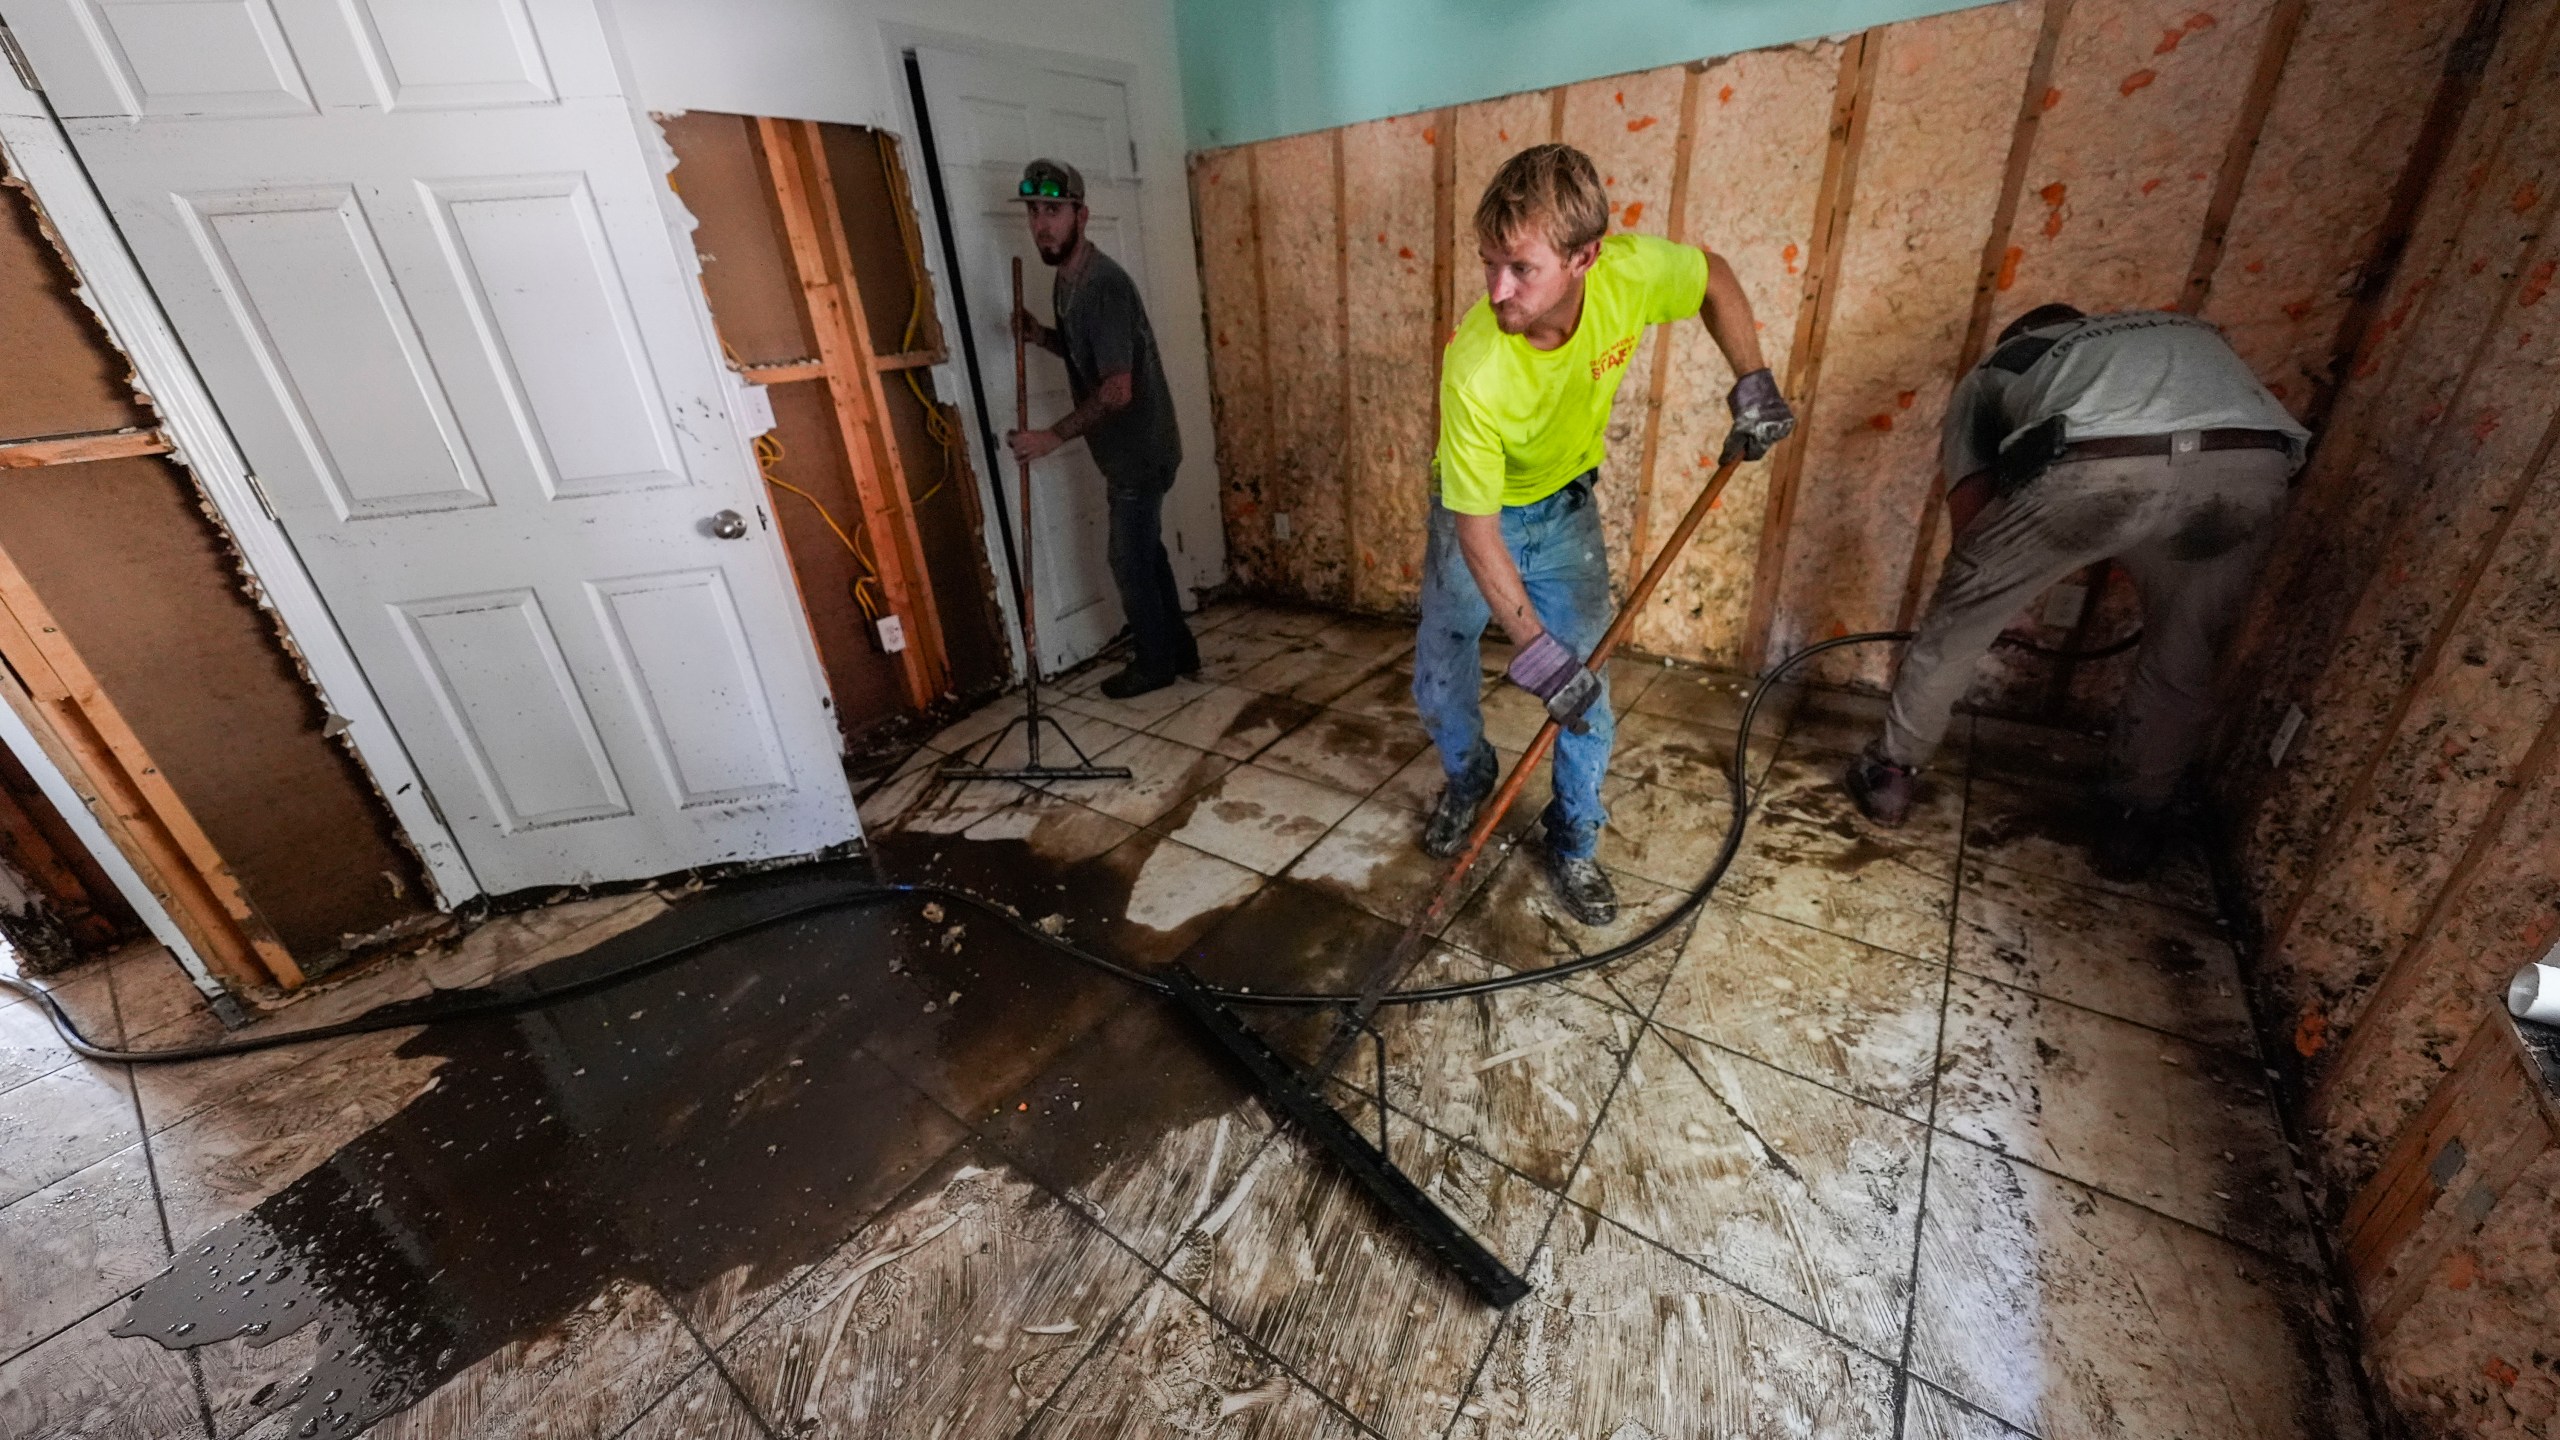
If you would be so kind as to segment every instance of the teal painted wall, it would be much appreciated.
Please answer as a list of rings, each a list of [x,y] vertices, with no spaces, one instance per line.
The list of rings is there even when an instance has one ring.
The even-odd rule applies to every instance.
[[[1179,55],[1189,140],[1194,149],[1237,144],[1829,35],[1981,3],[1977,0],[1175,0]]]

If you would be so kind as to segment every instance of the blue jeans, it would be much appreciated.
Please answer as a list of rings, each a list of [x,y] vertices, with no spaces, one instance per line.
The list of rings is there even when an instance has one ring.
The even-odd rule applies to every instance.
[[[1431,509],[1415,658],[1414,694],[1424,727],[1439,751],[1449,785],[1458,795],[1480,797],[1494,788],[1497,757],[1483,736],[1479,642],[1491,614],[1457,543],[1454,517],[1434,497]],[[1539,620],[1563,644],[1587,660],[1612,616],[1606,542],[1588,474],[1542,501],[1501,511],[1502,534]],[[1602,695],[1587,714],[1588,734],[1562,732],[1554,748],[1553,798],[1543,815],[1548,844],[1560,857],[1587,858],[1594,854],[1606,817],[1600,787],[1613,746],[1614,726],[1604,675]]]

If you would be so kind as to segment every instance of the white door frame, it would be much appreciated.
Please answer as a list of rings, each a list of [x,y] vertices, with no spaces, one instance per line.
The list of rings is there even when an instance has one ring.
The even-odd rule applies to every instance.
[[[938,217],[934,212],[915,110],[905,66],[905,52],[916,47],[941,48],[1059,70],[1120,85],[1129,109],[1132,138],[1141,133],[1138,110],[1139,72],[1134,65],[1098,57],[1000,41],[896,21],[880,22],[891,92],[896,96],[905,159],[916,169],[909,186],[939,324],[950,343],[950,358],[930,372],[950,382],[936,387],[962,414],[972,453],[982,450],[981,433],[1003,434],[1011,425],[1003,416],[981,416],[958,341],[964,330],[955,307],[954,279],[946,273]],[[1019,492],[1011,487],[1012,465],[1005,456],[985,456],[979,507],[988,520],[981,538],[990,572],[1002,578],[1009,573],[1001,535],[995,532],[995,487],[1004,486],[1004,504],[1015,525],[1017,546],[1027,534],[1031,517],[1014,513]],[[1029,666],[1020,646],[1020,621],[1011,583],[998,584],[998,606],[1008,627],[1005,642],[1013,657],[1013,677],[1022,680]],[[1142,186],[1154,181],[1140,150],[1133,152],[1131,172]],[[1154,273],[1156,242],[1150,237],[1143,263]],[[1004,357],[979,355],[982,370]],[[1009,306],[1010,296],[994,298],[993,303]],[[991,302],[983,295],[972,302],[982,306]]]
[[[85,300],[133,365],[139,384],[164,419],[176,461],[186,467],[242,560],[259,600],[279,618],[303,671],[419,858],[438,905],[448,910],[483,891],[314,584],[259,491],[244,456],[44,97],[21,82],[11,66],[0,66],[0,144],[12,171],[28,185],[70,257]],[[196,974],[203,962],[174,944]]]

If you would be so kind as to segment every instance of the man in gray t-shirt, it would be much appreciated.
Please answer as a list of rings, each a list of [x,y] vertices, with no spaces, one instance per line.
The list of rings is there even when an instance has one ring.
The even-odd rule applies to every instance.
[[[1916,773],[1934,754],[1979,657],[2037,595],[2079,568],[2111,557],[2132,573],[2140,594],[2145,631],[2138,665],[2112,729],[2105,793],[2111,812],[2095,860],[2111,878],[2136,879],[2155,864],[2166,835],[2162,817],[2210,726],[2212,669],[2269,541],[2309,433],[2269,394],[2214,328],[2189,316],[2147,310],[2089,317],[2066,305],[2043,305],[2009,324],[1990,356],[1957,386],[1944,424],[1941,452],[1955,539],[1942,579],[1897,674],[1884,731],[1849,769],[1844,782],[1863,813],[1881,825],[1901,825],[1911,807]]]
[[[1015,455],[1027,462],[1045,456],[1070,439],[1082,437],[1106,481],[1109,512],[1109,562],[1133,636],[1134,662],[1099,687],[1108,698],[1125,699],[1164,687],[1199,668],[1197,646],[1182,616],[1181,599],[1161,537],[1161,510],[1181,460],[1180,436],[1157,345],[1140,296],[1127,271],[1085,238],[1084,182],[1074,167],[1044,158],[1028,165],[1019,187],[1039,254],[1056,270],[1053,295],[1054,328],[1018,310],[1012,320],[1021,338],[1058,354],[1066,363],[1074,409],[1044,430],[1015,431],[1007,439]]]

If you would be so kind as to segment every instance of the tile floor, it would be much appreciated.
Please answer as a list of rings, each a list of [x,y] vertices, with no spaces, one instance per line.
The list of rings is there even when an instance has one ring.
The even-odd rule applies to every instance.
[[[902,922],[912,942],[834,999],[860,1011],[858,1040],[743,1059],[739,1105],[786,1066],[846,1088],[813,1101],[896,1130],[832,1203],[796,1211],[789,1252],[688,1277],[600,1280],[549,1322],[471,1355],[377,1434],[638,1436],[1941,1437],[2362,1436],[2368,1429],[2227,947],[2190,859],[2146,887],[2099,883],[2069,843],[2067,781],[2091,756],[2080,738],[1968,721],[1908,829],[1866,828],[1830,782],[1875,715],[1872,701],[1813,693],[1753,737],[1757,816],[1741,862],[1683,939],[1571,982],[1385,1012],[1386,1078],[1349,1066],[1336,1093],[1365,1128],[1383,1102],[1396,1161],[1536,1288],[1508,1313],[1480,1307],[1215,1068],[1158,1006],[957,915]],[[862,802],[882,868],[978,889],[1136,966],[1183,961],[1230,985],[1336,987],[1422,906],[1437,872],[1411,846],[1438,775],[1409,703],[1409,631],[1353,618],[1229,603],[1200,617],[1203,677],[1126,705],[1093,694],[1101,666],[1052,687],[1068,733],[1130,782],[943,785],[933,771],[1016,713],[1005,701],[951,726]],[[78,1062],[20,1002],[0,1003],[0,1435],[284,1436],[292,1418],[273,1397],[312,1362],[312,1336],[178,1351],[106,1333],[173,1254],[472,1079],[401,1031],[199,1066],[125,1067]],[[1611,679],[1624,720],[1604,849],[1628,914],[1603,935],[1560,917],[1528,850],[1490,860],[1422,971],[1454,981],[1550,963],[1633,934],[1677,904],[1720,838],[1739,687],[1730,678],[1622,662]],[[666,915],[646,894],[534,913],[294,1006],[288,1026],[517,973]],[[68,981],[65,997],[100,1034],[154,1046],[210,1033],[163,956],[137,952]],[[1525,744],[1536,715],[1487,673],[1495,742]],[[1272,1022],[1282,1044],[1311,1045],[1308,1022]]]

